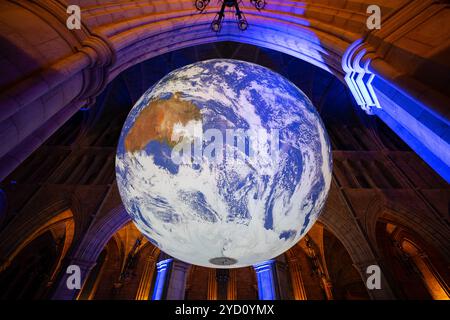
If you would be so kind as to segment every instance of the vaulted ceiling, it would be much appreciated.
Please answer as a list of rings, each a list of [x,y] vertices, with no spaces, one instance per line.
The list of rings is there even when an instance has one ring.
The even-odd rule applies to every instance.
[[[246,0],[242,5],[250,25],[244,33],[238,29],[232,14],[228,14],[220,33],[211,32],[209,26],[218,9],[218,4],[214,0],[203,14],[198,14],[191,0],[156,1],[148,0],[59,0],[37,1],[7,0],[0,3],[0,65],[4,76],[0,77],[0,135],[2,142],[0,149],[0,180],[7,175],[77,111],[90,106],[107,85],[123,71],[147,59],[182,48],[213,42],[234,41],[272,49],[306,61],[331,73],[339,80],[359,79],[350,87],[362,108],[370,113],[375,113],[442,175],[450,175],[450,152],[442,152],[450,149],[449,112],[448,108],[450,75],[449,54],[449,6],[445,1],[391,0],[376,0],[382,12],[382,29],[368,30],[366,25],[368,1],[330,0],[308,1],[270,0],[264,10],[258,11]],[[66,25],[68,4],[81,6],[82,30],[69,30]],[[370,75],[377,75],[372,88]]]

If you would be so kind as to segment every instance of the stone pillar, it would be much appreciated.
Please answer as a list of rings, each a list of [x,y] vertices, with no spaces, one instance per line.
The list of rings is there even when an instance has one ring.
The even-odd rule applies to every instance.
[[[333,291],[332,290],[333,286],[331,281],[325,277],[322,277],[322,285],[327,298],[327,300],[332,300],[334,299],[333,295]]]
[[[284,255],[280,255],[275,261],[274,266],[276,291],[278,299],[283,300],[290,300],[293,298],[292,291],[292,286],[290,280],[288,266],[285,260]]]
[[[207,300],[217,300],[217,288],[216,273],[216,269],[209,269],[208,274],[208,285],[207,296]]]
[[[18,12],[21,19],[9,19],[7,25],[15,31],[20,39],[19,46],[14,50],[29,54],[31,47],[43,60],[38,63],[25,58],[25,54],[17,57],[17,60],[9,61],[8,67],[16,70],[18,66],[23,66],[23,71],[13,75],[0,95],[0,131],[5,137],[0,145],[0,181],[11,172],[74,114],[82,107],[90,106],[107,85],[110,66],[114,65],[116,53],[113,45],[108,38],[94,32],[83,22],[80,30],[69,30],[65,23],[68,16],[65,7],[57,1],[23,1],[17,4],[10,1],[2,1],[1,15],[11,14],[9,10],[4,10],[4,5],[10,9],[14,8],[12,12]],[[25,18],[32,29],[47,35],[33,38],[32,33],[19,26]],[[14,121],[22,120],[24,124],[14,129]]]
[[[170,275],[167,288],[167,292],[166,299],[169,300],[183,300],[185,296],[186,284],[187,275],[190,265],[178,260],[174,260],[172,264]]]
[[[164,297],[165,293],[166,285],[168,278],[167,274],[169,273],[171,264],[172,264],[173,260],[174,259],[168,259],[160,261],[156,264],[157,268],[157,274],[154,288],[152,296],[152,300],[162,300]]]
[[[288,262],[290,273],[294,299],[297,300],[307,300],[306,290],[305,289],[303,279],[301,273],[301,268],[299,262],[297,258],[289,258]]]
[[[151,290],[152,281],[156,265],[156,261],[154,257],[149,255],[146,259],[144,268],[140,281],[136,295],[136,300],[149,300],[149,297]]]
[[[229,278],[227,292],[227,300],[236,300],[237,298],[237,270],[235,269],[230,269],[229,272]]]
[[[72,289],[67,288],[67,282],[68,278],[71,274],[66,274],[67,267],[70,265],[75,265],[80,268],[81,284],[81,288],[83,287],[88,277],[90,272],[94,267],[96,265],[96,261],[86,261],[79,259],[72,259],[65,267],[61,269],[62,275],[57,283],[56,290],[53,292],[52,297],[53,300],[75,300],[82,289]]]
[[[221,300],[226,300],[228,295],[229,270],[227,269],[216,269],[216,278],[218,286],[217,293],[218,299]]]
[[[436,269],[426,253],[424,252],[411,242],[407,240],[403,240],[399,248],[414,264],[418,271],[421,276],[423,282],[434,300],[450,300],[450,294],[448,288],[448,286],[443,278]]]
[[[253,266],[256,272],[258,287],[258,294],[259,300],[277,300],[276,279],[276,275],[274,271],[274,266],[275,260],[269,260],[262,263]]]
[[[349,45],[342,57],[342,68],[345,73],[345,80],[358,105],[366,112],[377,116],[384,122],[426,162],[449,183],[450,179],[450,146],[448,118],[448,110],[449,98],[435,85],[430,85],[424,79],[429,77],[416,76],[416,70],[424,70],[445,82],[443,74],[448,74],[448,66],[438,59],[438,52],[448,51],[448,44],[436,40],[441,29],[435,19],[443,19],[448,5],[443,2],[430,0],[412,2],[396,12],[383,22],[383,27],[379,30],[373,30],[363,39],[359,39]],[[401,65],[393,58],[389,57],[386,53],[400,51],[409,63]],[[420,35],[411,33],[419,26],[430,29]],[[424,50],[417,50],[418,43],[428,49]]]

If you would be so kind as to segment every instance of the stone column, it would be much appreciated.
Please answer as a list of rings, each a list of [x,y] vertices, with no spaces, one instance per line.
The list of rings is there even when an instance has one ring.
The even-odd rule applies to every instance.
[[[18,13],[21,19],[9,19],[10,25],[21,39],[19,47],[15,48],[19,52],[30,53],[30,47],[44,60],[39,62],[23,58],[27,55],[18,56],[17,60],[9,61],[8,67],[16,69],[18,65],[24,67],[18,75],[13,74],[0,96],[0,132],[7,135],[0,145],[0,181],[11,172],[74,114],[82,107],[93,105],[95,99],[107,85],[110,66],[114,64],[116,53],[108,38],[94,32],[83,22],[80,30],[69,30],[65,23],[68,16],[65,7],[57,1],[23,1],[19,3],[9,2],[6,5]],[[24,18],[35,31],[41,33],[45,33],[47,37],[37,37],[31,42],[32,34],[19,26]],[[13,130],[16,119],[21,119],[24,124]],[[1,13],[6,15],[10,13],[2,8]],[[47,49],[51,48],[51,54],[46,54]],[[2,5],[7,1],[1,1]]]
[[[136,295],[136,300],[149,300],[149,297],[151,290],[152,281],[156,265],[156,261],[154,257],[149,255],[146,259],[144,268],[140,281]]]
[[[333,285],[331,281],[325,277],[322,277],[322,285],[327,298],[327,300],[332,300],[334,299],[333,294],[333,290],[332,292]]]
[[[364,39],[359,39],[349,45],[342,57],[342,67],[345,73],[345,80],[357,104],[367,113],[376,115],[413,149],[417,154],[448,182],[450,181],[450,159],[449,154],[450,142],[448,138],[448,97],[438,86],[427,84],[426,77],[415,76],[416,70],[424,70],[444,82],[443,74],[448,74],[448,65],[438,60],[438,52],[448,51],[448,43],[436,40],[440,31],[438,19],[443,19],[448,5],[442,1],[424,0],[412,2],[394,13],[382,23],[383,27],[379,30],[371,30]],[[385,53],[400,50],[409,63],[403,65]],[[428,28],[428,32],[414,35],[414,41],[409,40],[417,26]],[[419,43],[427,50],[416,49]]]
[[[167,259],[161,261],[156,264],[157,268],[157,274],[154,288],[152,296],[152,300],[161,300],[163,299],[165,294],[166,284],[168,279],[167,275],[170,271],[170,267],[173,261],[173,259]]]
[[[218,287],[217,292],[217,296],[219,300],[226,300],[228,295],[229,270],[227,269],[216,269],[216,279]]]
[[[269,260],[262,263],[253,266],[256,272],[258,287],[258,294],[259,300],[277,300],[276,280],[276,276],[274,270],[274,266],[275,260]]]
[[[237,298],[237,270],[235,269],[230,269],[229,272],[229,278],[227,292],[227,300],[236,300]]]
[[[301,268],[299,262],[297,258],[290,258],[288,261],[289,268],[290,270],[291,280],[293,291],[293,295],[295,300],[307,300],[306,291],[304,285],[304,284],[301,273]]]
[[[290,280],[288,266],[285,260],[284,255],[279,255],[281,256],[277,257],[274,264],[275,280],[276,291],[278,299],[283,300],[292,300],[292,286],[289,280]]]
[[[52,297],[53,300],[72,300],[76,299],[81,290],[81,289],[69,289],[67,283],[68,277],[72,275],[66,273],[67,267],[71,265],[75,265],[80,268],[81,286],[82,289],[83,287],[88,277],[90,272],[94,267],[96,265],[96,261],[86,261],[79,259],[72,259],[65,267],[61,269],[62,275],[57,283],[56,290],[53,292]]]
[[[174,260],[172,264],[170,275],[167,288],[167,292],[166,299],[169,300],[183,300],[185,296],[186,285],[187,275],[190,265],[178,260]]]
[[[210,269],[208,272],[208,285],[207,296],[207,300],[217,300],[217,288],[216,273],[216,269]]]

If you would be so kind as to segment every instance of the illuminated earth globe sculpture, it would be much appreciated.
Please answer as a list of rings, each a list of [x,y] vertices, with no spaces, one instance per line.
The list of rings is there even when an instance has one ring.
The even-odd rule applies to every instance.
[[[215,59],[192,64],[171,72],[146,92],[131,110],[122,129],[116,157],[116,173],[118,186],[125,208],[138,228],[152,243],[171,256],[185,262],[206,267],[227,268],[250,266],[278,256],[296,244],[308,231],[316,221],[325,203],[330,186],[332,163],[329,140],[323,124],[313,105],[301,90],[282,76],[266,68],[246,62],[224,59]]]

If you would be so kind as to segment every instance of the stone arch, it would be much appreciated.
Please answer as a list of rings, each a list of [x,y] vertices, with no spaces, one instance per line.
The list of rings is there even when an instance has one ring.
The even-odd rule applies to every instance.
[[[369,293],[364,284],[365,277],[360,274],[360,268],[350,255],[339,239],[324,225],[320,221],[316,223],[306,236],[298,242],[296,246],[284,253],[289,266],[292,286],[295,300],[320,299],[334,300],[335,299],[342,299],[344,296],[348,298],[365,299],[369,298]],[[334,263],[336,257],[341,263],[339,266]],[[316,290],[320,288],[323,290]]]
[[[66,220],[72,224],[68,230],[71,235],[71,245],[66,249],[65,253],[69,254],[72,249],[72,243],[78,242],[90,220],[90,211],[93,207],[86,204],[83,200],[83,192],[69,187],[63,187],[57,190],[44,185],[36,197],[31,197],[28,203],[18,212],[13,217],[3,228],[0,237],[0,270],[7,266],[21,247],[27,243],[27,240],[33,239],[36,235],[50,228],[50,225],[61,222],[61,219]],[[45,191],[49,191],[47,195]]]
[[[69,264],[77,265],[81,268],[82,284],[86,281],[90,272],[95,265],[98,257],[105,246],[114,234],[130,221],[130,218],[122,204],[109,211],[103,216],[96,219],[86,232],[83,238],[75,251],[72,255]],[[53,295],[53,299],[74,299],[78,294],[80,290],[68,290],[66,284],[67,278],[67,274],[63,274],[61,277]]]
[[[76,227],[75,226],[74,215],[67,201],[63,200],[59,200],[54,202],[50,205],[43,209],[31,212],[25,215],[19,215],[8,224],[0,235],[0,258],[1,263],[0,270],[4,270],[11,262],[17,254],[22,249],[35,238],[44,232],[50,229],[57,224],[66,222],[71,224],[67,231],[71,234],[70,244],[72,242]]]
[[[426,241],[433,245],[437,248],[442,251],[447,261],[450,261],[450,247],[448,240],[450,237],[450,229],[443,218],[442,220],[433,213],[427,210],[423,203],[411,202],[412,204],[408,206],[408,201],[395,201],[388,198],[377,192],[369,199],[365,211],[360,217],[360,221],[363,227],[370,245],[377,250],[379,250],[376,235],[376,230],[377,224],[380,219],[401,225],[415,232]]]
[[[446,224],[434,217],[425,215],[425,213],[415,208],[405,208],[405,207],[393,202],[387,202],[379,212],[378,219],[381,219],[392,222],[396,224],[401,225],[415,232],[425,241],[432,245],[441,252],[446,261],[450,263],[450,245],[448,239],[450,239],[450,230]]]
[[[358,223],[348,210],[340,201],[337,194],[339,191],[335,190],[335,185],[332,183],[332,188],[322,215],[320,216],[318,221],[322,223],[328,231],[330,231],[342,244],[348,253],[355,267],[360,274],[363,282],[366,283],[367,275],[366,271],[368,266],[373,265],[379,265],[378,259],[372,247]],[[383,274],[382,277],[382,290],[369,290],[369,294],[372,299],[390,299],[394,298],[392,291]]]
[[[352,218],[344,210],[336,210],[330,209],[331,205],[328,205],[323,214],[319,217],[319,221],[331,232],[338,238],[348,252],[355,264],[375,259],[370,247],[365,237]]]
[[[432,297],[436,300],[450,300],[450,287],[446,278],[450,278],[445,274],[440,274],[427,254],[419,244],[415,243],[413,239],[405,238],[401,244],[402,250],[406,253],[416,266],[416,267],[423,276],[424,281],[426,286]]]
[[[124,294],[118,289],[125,289],[125,293],[134,294],[137,300],[148,300],[151,293],[150,290],[153,283],[153,276],[155,272],[155,266],[160,250],[144,239],[135,250],[130,251],[126,243],[129,236],[134,239],[133,234],[135,234],[136,229],[130,220],[128,221],[113,234],[107,242],[96,260],[94,266],[90,272],[86,274],[84,283],[79,293],[76,298],[89,300],[94,299],[108,299],[120,297]],[[121,280],[120,279],[123,266],[132,268],[125,271],[133,270],[131,274],[128,274]],[[130,267],[129,254],[133,254],[133,260],[132,267]],[[115,277],[119,278],[119,282],[111,282]],[[116,292],[110,297],[111,289]],[[135,240],[140,239],[139,235]],[[123,230],[125,233],[120,235]],[[124,282],[118,286],[121,281]]]
[[[34,249],[36,243],[40,243],[44,236],[53,239],[53,245],[46,244],[48,248],[54,248],[53,258],[48,258],[47,255],[36,254],[43,261],[47,263],[39,263],[38,266],[42,265],[41,276],[45,277],[46,285],[42,288],[39,295],[43,294],[47,295],[51,284],[53,284],[66,258],[73,246],[76,228],[76,223],[71,209],[65,209],[57,210],[53,207],[50,211],[44,210],[38,213],[37,216],[44,214],[48,215],[48,220],[41,216],[39,220],[29,221],[33,219],[19,220],[18,224],[9,227],[2,234],[2,245],[0,249],[3,256],[0,267],[0,273],[5,271],[5,276],[7,277],[16,272],[17,268],[22,269],[16,262],[17,260],[21,261],[23,252],[30,254],[30,250]],[[27,223],[33,224],[31,228],[27,229]],[[16,230],[23,230],[22,234]]]
[[[422,298],[429,299],[448,300],[450,297],[450,279],[448,273],[448,264],[442,256],[442,252],[436,249],[432,244],[421,237],[421,235],[414,230],[391,220],[380,218],[377,224],[377,241],[380,252],[379,253],[385,264],[389,266],[389,276],[392,282],[396,284],[397,293],[403,298],[412,299]]]
[[[360,271],[356,267],[346,249],[333,233],[324,228],[322,237],[323,239],[323,262],[326,273],[326,277],[327,281],[324,282],[323,286],[327,285],[328,289],[334,300],[349,299],[365,300],[369,299],[369,290],[366,285],[365,278],[361,277]]]
[[[78,259],[85,261],[95,261],[106,244],[117,231],[130,221],[130,218],[122,204],[114,209],[110,211],[103,217],[95,221],[93,225],[89,228],[79,246],[74,256]]]
[[[349,85],[352,92],[360,92],[366,101],[358,101],[361,107],[371,113],[375,113],[409,143],[415,146],[415,150],[445,176],[444,164],[448,166],[448,158],[443,150],[448,150],[448,142],[439,135],[436,128],[418,129],[427,119],[413,118],[401,123],[394,119],[392,106],[402,108],[401,99],[392,94],[392,83],[400,82],[408,94],[404,98],[417,95],[417,86],[405,84],[416,80],[408,77],[416,72],[413,66],[398,66],[399,56],[392,60],[384,54],[389,47],[397,48],[385,37],[390,32],[368,31],[365,24],[367,4],[362,1],[353,2],[351,8],[341,1],[330,1],[325,4],[320,4],[310,1],[299,3],[295,1],[269,3],[266,9],[260,12],[248,3],[243,4],[252,26],[245,32],[240,32],[233,21],[227,19],[220,34],[211,33],[208,27],[214,15],[215,9],[211,3],[210,12],[197,16],[191,0],[172,2],[125,3],[115,0],[100,11],[100,4],[84,7],[82,30],[75,34],[66,29],[63,17],[67,17],[64,6],[53,1],[43,4],[30,3],[24,8],[19,8],[13,1],[2,4],[7,28],[21,30],[21,44],[11,38],[9,45],[21,53],[27,68],[10,79],[10,85],[0,100],[0,131],[5,133],[6,141],[0,148],[2,166],[0,173],[2,179],[81,107],[89,106],[108,83],[124,70],[142,61],[169,51],[205,43],[221,41],[235,41],[249,43],[283,52],[301,59],[326,70],[349,83],[366,75],[381,75],[373,88],[371,82]],[[428,27],[433,28],[428,19],[435,16],[445,20],[446,6],[429,0],[415,3],[405,10],[408,14],[398,13],[404,4],[385,0],[380,3],[386,16],[383,30],[389,30],[393,33],[400,29],[398,25],[410,23],[409,28],[413,30],[417,19],[410,18],[424,15]],[[14,10],[24,10],[38,30],[61,31],[51,42],[62,49],[59,53],[57,49],[49,55],[39,51],[42,46],[32,45],[34,37],[18,26],[16,21],[6,18]],[[426,91],[433,100],[426,103],[437,115],[431,114],[438,121],[445,121],[439,116],[445,113],[448,100],[428,87]],[[425,65],[424,58],[414,54],[410,47],[403,55],[413,58],[420,66]],[[444,77],[447,70],[444,65],[437,63],[428,66]],[[47,99],[63,88],[72,94],[61,99]],[[430,43],[433,53],[448,49],[445,44],[434,45]],[[14,125],[13,117],[19,117],[25,125],[19,128]],[[21,59],[9,59],[12,70]],[[426,80],[419,77],[418,82],[427,86]],[[387,110],[373,110],[380,104]],[[410,135],[404,135],[405,128],[410,130]],[[379,104],[375,97],[380,92]],[[420,136],[431,137],[421,141]],[[399,39],[408,34],[398,34]],[[121,15],[115,14],[120,9]]]
[[[384,205],[384,201],[382,197],[378,194],[374,194],[369,200],[366,206],[366,208],[363,214],[361,214],[361,223],[364,229],[364,231],[370,244],[375,248],[377,247],[376,232],[376,225],[380,215],[382,214]]]

